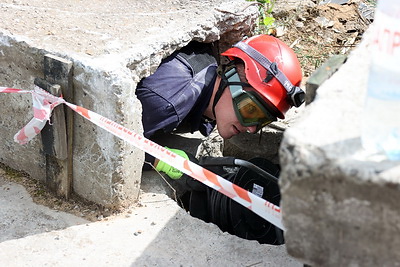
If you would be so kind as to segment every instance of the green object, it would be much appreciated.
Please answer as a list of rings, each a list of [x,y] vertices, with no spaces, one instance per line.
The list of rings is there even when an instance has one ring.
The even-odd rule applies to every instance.
[[[164,162],[160,160],[157,165],[156,168],[157,171],[163,172],[166,174],[172,179],[177,180],[175,179],[179,179],[182,177],[183,173],[179,170]],[[176,149],[171,149],[167,147],[164,147],[167,149],[185,158],[185,159],[189,159],[188,155],[182,150]]]

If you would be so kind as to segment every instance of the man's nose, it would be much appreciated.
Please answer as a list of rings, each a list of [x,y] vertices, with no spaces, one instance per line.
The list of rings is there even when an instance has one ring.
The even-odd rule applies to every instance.
[[[250,127],[246,127],[246,132],[249,133],[255,133],[257,130],[257,126],[248,126]]]

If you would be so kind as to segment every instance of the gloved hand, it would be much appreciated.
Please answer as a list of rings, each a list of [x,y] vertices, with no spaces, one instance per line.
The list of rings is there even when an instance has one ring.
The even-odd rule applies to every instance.
[[[156,170],[163,172],[168,175],[171,179],[175,179],[173,180],[179,179],[182,177],[183,173],[179,170],[164,162],[160,160],[159,160],[156,166],[155,165]],[[175,149],[171,149],[167,147],[164,147],[167,149],[185,158],[185,159],[189,159],[189,156],[183,150]]]

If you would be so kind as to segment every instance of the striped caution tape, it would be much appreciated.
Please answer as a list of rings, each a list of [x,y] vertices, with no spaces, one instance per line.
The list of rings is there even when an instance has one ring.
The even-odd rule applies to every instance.
[[[275,205],[236,185],[204,168],[199,165],[192,162],[140,135],[113,121],[94,112],[79,106],[66,102],[63,98],[52,95],[38,87],[33,90],[24,90],[4,87],[0,87],[0,93],[31,93],[33,101],[33,112],[34,116],[31,121],[14,136],[14,140],[20,144],[25,144],[35,137],[43,128],[50,119],[52,110],[57,106],[61,104],[65,104],[79,114],[93,123],[120,138],[151,155],[161,160],[223,194],[257,214],[261,217],[283,230],[282,216],[280,207]]]

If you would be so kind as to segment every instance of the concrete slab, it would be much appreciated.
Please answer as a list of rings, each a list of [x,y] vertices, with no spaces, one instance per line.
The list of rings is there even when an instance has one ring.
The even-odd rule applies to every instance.
[[[148,185],[145,189],[150,191],[142,191],[140,198],[140,205],[132,208],[117,216],[109,217],[97,222],[88,222],[79,217],[50,209],[34,204],[28,194],[22,186],[4,180],[4,172],[0,172],[0,266],[146,266],[303,266],[298,261],[287,255],[285,246],[261,245],[257,242],[242,239],[220,231],[216,225],[199,220],[190,216],[159,188]]]
[[[350,55],[346,63],[328,80],[318,88],[315,100],[307,106],[300,120],[286,131],[280,149],[281,170],[280,183],[282,196],[281,203],[284,224],[286,228],[285,239],[289,254],[313,266],[398,266],[400,262],[400,252],[396,249],[400,244],[399,184],[400,168],[399,161],[389,161],[383,158],[370,156],[362,149],[360,137],[363,107],[368,78],[370,52],[367,47],[369,35],[365,33],[363,42]],[[372,121],[370,127],[376,127]]]
[[[135,95],[135,89],[138,82],[155,71],[162,59],[192,41],[209,42],[219,41],[220,49],[224,50],[228,44],[232,44],[251,32],[258,13],[256,4],[241,0],[222,0],[192,1],[188,0],[148,1],[114,1],[108,0],[99,2],[77,1],[5,0],[0,3],[0,16],[2,20],[0,27],[0,82],[1,86],[32,90],[34,78],[43,78],[44,55],[51,54],[71,61],[73,66],[71,83],[75,91],[74,103],[98,113],[138,133],[142,133],[141,114],[141,106]],[[73,191],[88,200],[110,207],[119,207],[128,205],[138,197],[143,159],[143,152],[123,142],[76,115],[74,126],[73,169]],[[40,138],[36,138],[23,147],[13,142],[13,135],[32,118],[32,108],[31,99],[26,95],[0,95],[0,105],[3,109],[0,118],[0,162],[18,170],[26,171],[35,179],[45,179],[47,161],[43,151]]]
[[[8,181],[3,178],[4,172],[0,169],[0,237],[0,242],[3,242],[7,240],[22,238],[26,236],[38,234],[66,228],[70,226],[88,223],[88,221],[83,219],[61,211],[55,211],[43,206],[35,204],[29,194],[23,186]]]

